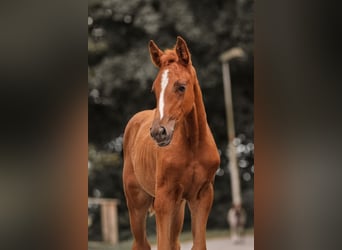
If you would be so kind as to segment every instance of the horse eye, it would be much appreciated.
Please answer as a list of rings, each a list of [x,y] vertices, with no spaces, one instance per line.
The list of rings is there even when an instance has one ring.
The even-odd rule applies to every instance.
[[[187,88],[183,85],[181,85],[177,87],[177,90],[182,93],[184,93],[186,89]]]

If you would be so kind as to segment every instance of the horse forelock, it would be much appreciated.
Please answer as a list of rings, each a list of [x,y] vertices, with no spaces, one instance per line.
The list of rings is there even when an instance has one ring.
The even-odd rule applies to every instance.
[[[178,61],[178,57],[175,51],[173,50],[168,49],[166,50],[165,50],[163,55],[160,58],[161,64],[162,66],[166,66],[174,62],[177,62]]]
[[[161,66],[160,68],[162,73],[164,71],[164,67],[166,67],[173,63],[178,62],[179,59],[177,54],[175,50],[176,49],[166,49],[162,55],[160,57]],[[152,91],[154,91],[155,87],[155,81],[152,86]],[[178,67],[174,68],[172,69],[178,69]],[[178,64],[174,65],[175,66]]]
[[[178,57],[175,51],[170,49],[166,49],[162,55],[160,56],[161,68],[166,66],[170,65],[170,64],[178,61]],[[155,87],[155,81],[152,86],[152,91],[154,91]]]

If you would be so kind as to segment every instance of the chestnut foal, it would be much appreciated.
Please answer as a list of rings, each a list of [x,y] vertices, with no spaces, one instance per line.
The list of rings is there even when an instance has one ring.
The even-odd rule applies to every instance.
[[[153,63],[159,68],[159,72],[153,84],[153,88],[158,106],[154,109],[140,112],[133,116],[126,126],[124,137],[124,162],[123,177],[124,189],[130,218],[131,230],[134,237],[133,250],[150,250],[146,235],[146,216],[149,211],[154,210],[156,217],[157,244],[158,250],[177,250],[181,248],[178,238],[183,226],[185,205],[187,201],[191,214],[191,219],[193,239],[193,250],[206,250],[206,226],[213,199],[213,185],[215,173],[220,163],[220,159],[216,145],[206,119],[206,114],[201,92],[196,73],[191,61],[191,57],[186,43],[181,37],[177,37],[176,46],[171,50],[161,51],[152,40],[149,44],[149,51]]]

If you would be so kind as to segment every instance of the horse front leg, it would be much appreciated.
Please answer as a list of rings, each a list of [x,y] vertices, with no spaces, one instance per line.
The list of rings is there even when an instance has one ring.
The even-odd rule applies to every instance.
[[[184,221],[185,204],[186,204],[185,200],[182,200],[180,205],[176,207],[176,210],[174,215],[173,218],[171,226],[171,243],[175,243],[176,246],[174,247],[176,250],[180,250],[180,247],[179,236],[182,230]]]
[[[178,238],[183,226],[184,215],[185,201],[181,200],[180,197],[179,192],[173,192],[163,190],[156,193],[154,204],[155,213],[156,217],[157,237],[157,250],[180,250],[180,244]]]
[[[127,205],[129,212],[129,214],[131,229],[134,239],[133,243],[132,250],[150,250],[151,248],[149,242],[147,241],[146,228],[146,219],[148,210],[152,204],[152,197],[150,196],[141,188],[133,174],[127,176],[127,167],[124,172],[124,191],[126,198]]]
[[[191,215],[191,222],[193,238],[193,245],[192,250],[206,250],[206,227],[209,214],[212,206],[214,194],[213,185],[211,181],[202,186],[198,194],[193,199],[189,200],[188,204],[190,209]]]

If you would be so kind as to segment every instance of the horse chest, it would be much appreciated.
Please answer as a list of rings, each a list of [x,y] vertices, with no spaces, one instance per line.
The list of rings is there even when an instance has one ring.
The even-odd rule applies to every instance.
[[[202,154],[194,154],[188,153],[186,154],[182,154],[182,157],[174,157],[171,155],[162,157],[163,159],[162,163],[159,169],[157,169],[156,180],[157,184],[155,189],[161,189],[176,190],[178,193],[181,188],[182,192],[182,198],[189,199],[197,194],[201,187],[206,184],[213,181],[214,176],[217,169],[219,165],[219,158],[214,153],[210,157],[206,157]]]

